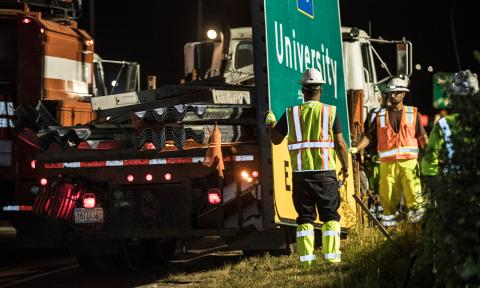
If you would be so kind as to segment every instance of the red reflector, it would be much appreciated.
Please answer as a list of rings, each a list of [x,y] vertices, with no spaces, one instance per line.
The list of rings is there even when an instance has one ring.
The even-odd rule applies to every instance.
[[[36,160],[32,160],[30,164],[30,165],[32,169],[36,169]]]
[[[153,179],[153,178],[152,174],[147,174],[145,177],[146,180],[148,181],[152,181]]]
[[[96,199],[95,194],[91,193],[85,193],[83,197],[83,207],[87,209],[90,209],[95,207],[96,205]]]
[[[23,18],[22,21],[23,24],[27,24],[31,23],[32,20],[29,18]]]
[[[221,193],[220,189],[216,188],[215,188],[208,190],[208,200],[210,204],[214,205],[218,204],[222,202]]]
[[[253,171],[252,171],[251,175],[253,176],[251,177],[257,178],[259,176],[259,172],[255,170]]]
[[[128,183],[129,182],[133,182],[134,180],[134,176],[132,175],[128,175],[127,178]]]
[[[167,181],[173,180],[172,179],[172,174],[171,173],[167,173],[164,175],[164,179]]]
[[[42,178],[40,179],[40,183],[42,186],[46,186],[48,184],[48,180],[46,178]]]

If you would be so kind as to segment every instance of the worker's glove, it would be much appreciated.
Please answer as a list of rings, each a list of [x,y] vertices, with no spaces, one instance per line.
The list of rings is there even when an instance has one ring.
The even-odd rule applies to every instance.
[[[357,154],[359,152],[357,147],[352,147],[350,148],[349,149],[349,153],[352,154]]]
[[[269,126],[273,126],[276,122],[276,118],[274,114],[270,111],[265,114],[265,118],[264,120],[265,124]]]

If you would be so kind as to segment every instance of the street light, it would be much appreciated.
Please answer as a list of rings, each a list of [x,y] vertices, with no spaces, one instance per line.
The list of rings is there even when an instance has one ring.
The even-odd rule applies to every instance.
[[[207,37],[211,40],[213,40],[217,38],[217,32],[215,30],[211,29],[207,31]]]

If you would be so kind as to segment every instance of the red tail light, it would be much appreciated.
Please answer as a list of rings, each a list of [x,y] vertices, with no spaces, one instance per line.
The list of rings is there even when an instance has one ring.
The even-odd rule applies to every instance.
[[[36,169],[36,160],[32,160],[30,164],[30,165],[32,169]]]
[[[89,209],[94,208],[96,205],[96,199],[95,194],[91,193],[85,193],[83,197],[83,207]]]
[[[40,183],[42,186],[46,186],[48,184],[48,180],[46,178],[42,178],[40,179]]]
[[[31,23],[32,20],[29,18],[23,18],[22,21],[23,24],[27,24]]]
[[[254,171],[253,170],[251,174],[253,178],[257,178],[259,176],[259,172],[255,170]]]
[[[145,178],[147,182],[148,181],[152,181],[153,179],[153,175],[151,174],[146,174]]]
[[[172,174],[171,173],[167,173],[164,175],[164,179],[167,181],[173,180],[172,179]]]
[[[134,180],[134,176],[132,175],[128,175],[127,178],[128,183],[129,182],[133,182]]]
[[[222,203],[221,190],[217,188],[213,188],[208,191],[208,200],[210,204],[215,205]]]

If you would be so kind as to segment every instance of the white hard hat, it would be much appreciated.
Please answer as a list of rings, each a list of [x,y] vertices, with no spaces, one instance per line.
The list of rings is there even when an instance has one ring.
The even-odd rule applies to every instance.
[[[477,76],[475,73],[471,73],[469,70],[456,72],[454,76],[451,88],[453,93],[451,94],[464,96],[472,94],[476,94],[479,90],[479,85]]]
[[[326,83],[323,78],[321,73],[315,68],[308,68],[303,74],[301,80],[298,82],[303,85],[320,85]]]
[[[384,92],[409,92],[411,91],[407,88],[409,83],[409,80],[407,76],[401,75],[403,76],[398,76],[392,77],[387,84],[385,88]]]

